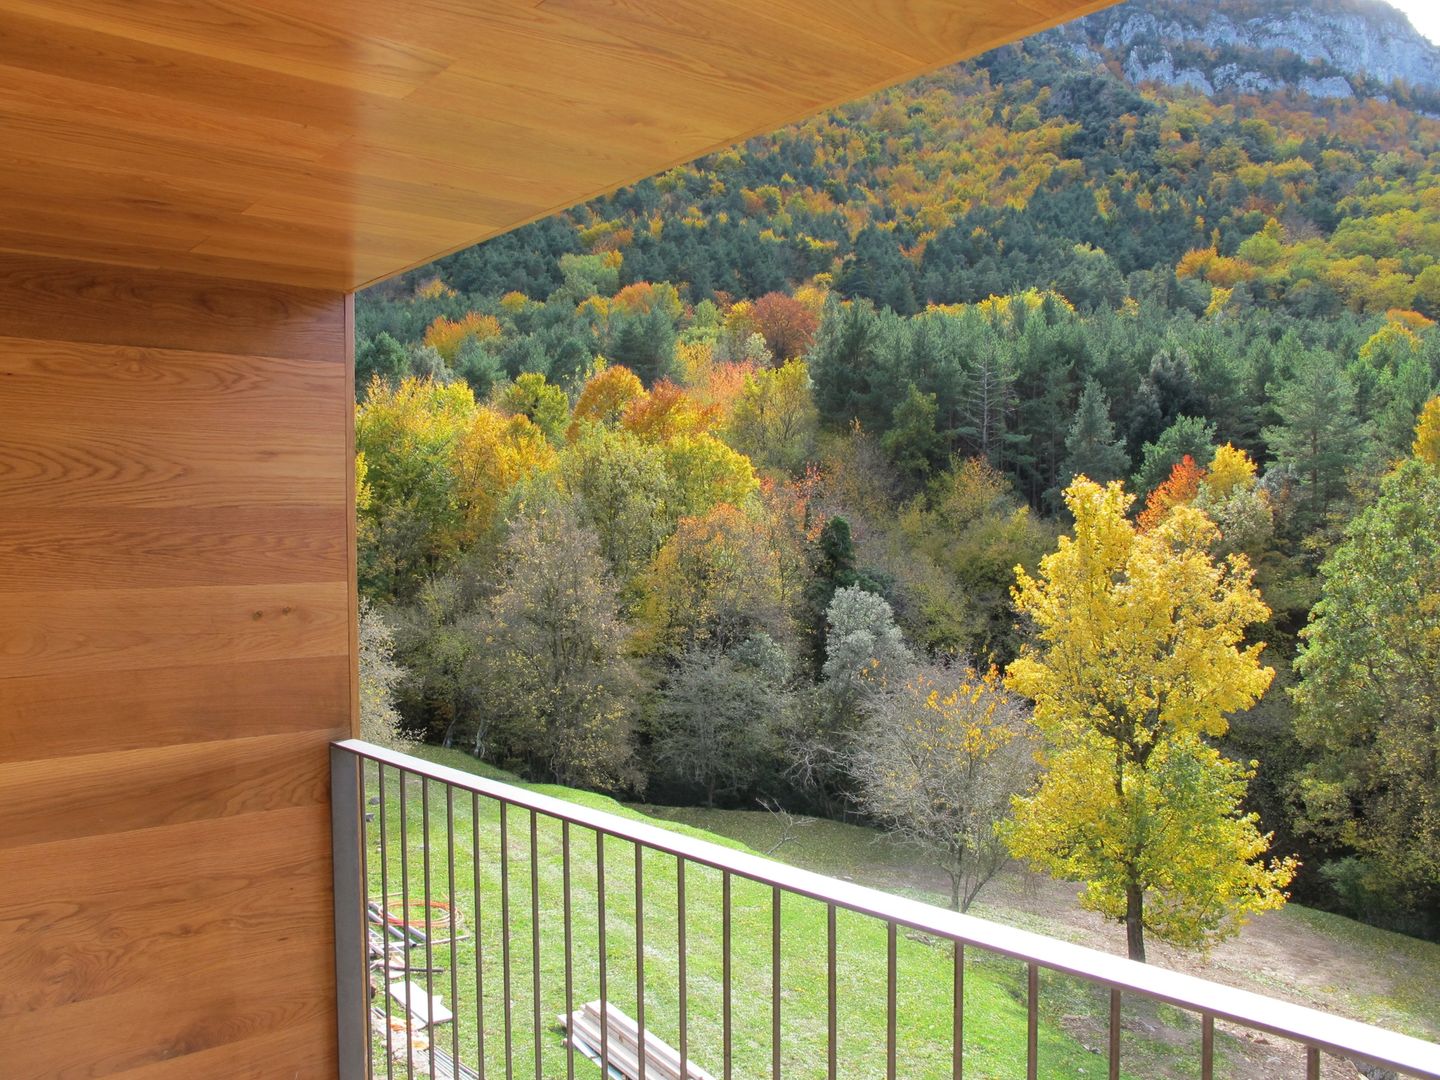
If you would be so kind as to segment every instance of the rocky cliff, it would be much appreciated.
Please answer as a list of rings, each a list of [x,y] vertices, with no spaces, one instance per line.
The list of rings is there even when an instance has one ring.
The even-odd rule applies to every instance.
[[[1440,50],[1417,32],[1403,13],[1380,0],[1131,0],[1054,32],[1054,39],[1072,51],[1118,67],[1129,80],[1190,87],[1205,93],[1295,91],[1319,98],[1419,95],[1430,112],[1440,101]]]

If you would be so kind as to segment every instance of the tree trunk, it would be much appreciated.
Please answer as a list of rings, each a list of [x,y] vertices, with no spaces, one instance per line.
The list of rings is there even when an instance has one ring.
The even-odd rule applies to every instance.
[[[1143,890],[1138,884],[1127,885],[1126,895],[1127,905],[1125,920],[1126,926],[1128,958],[1142,963],[1146,961],[1143,924]]]

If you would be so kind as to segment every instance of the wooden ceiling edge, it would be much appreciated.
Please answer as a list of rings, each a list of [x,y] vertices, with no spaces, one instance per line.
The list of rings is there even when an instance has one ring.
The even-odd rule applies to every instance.
[[[221,281],[245,282],[329,294],[349,295],[510,232],[687,163],[834,109],[998,48],[1112,6],[1118,0],[1067,0],[1067,11],[1052,14],[1037,12],[1021,0],[1014,5],[1039,19],[1018,29],[1006,30],[940,60],[916,60],[916,65],[813,105],[803,105],[775,120],[770,120],[654,164],[574,197],[569,197],[499,228],[482,233],[356,281],[361,265],[291,266],[272,261],[214,258],[200,258],[194,265],[178,268],[152,251],[117,252],[37,251],[33,245],[0,233],[0,254],[11,258],[172,274]],[[362,259],[373,268],[376,258]]]
[[[768,122],[675,159],[668,160],[638,175],[633,175],[571,200],[564,201],[498,230],[453,246],[353,286],[351,291],[358,292],[410,271],[492,239],[700,158],[772,132],[952,65],[1111,7],[1122,0],[1083,0],[1066,13],[1040,21],[1013,35],[1003,35],[974,50],[967,50],[936,63],[928,62],[903,74],[873,84],[775,122]]]

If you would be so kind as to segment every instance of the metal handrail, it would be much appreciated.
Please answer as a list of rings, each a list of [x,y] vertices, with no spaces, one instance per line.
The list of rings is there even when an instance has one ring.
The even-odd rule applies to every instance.
[[[1034,1058],[1036,973],[1039,967],[1083,979],[1112,989],[1110,1047],[1118,1055],[1119,992],[1133,993],[1201,1015],[1204,1025],[1206,1072],[1211,1064],[1214,1020],[1221,1020],[1297,1042],[1307,1048],[1310,1076],[1319,1077],[1319,1052],[1336,1054],[1426,1080],[1440,1080],[1440,1045],[1296,1004],[1143,963],[837,879],[668,830],[489,779],[358,740],[332,743],[332,762],[343,774],[367,760],[538,814],[622,840],[690,862],[885,922],[891,926],[891,997],[893,1002],[894,927],[904,927],[1024,962],[1029,968],[1031,1054]],[[353,797],[353,784],[338,785],[347,800]],[[337,857],[338,884],[343,859]]]

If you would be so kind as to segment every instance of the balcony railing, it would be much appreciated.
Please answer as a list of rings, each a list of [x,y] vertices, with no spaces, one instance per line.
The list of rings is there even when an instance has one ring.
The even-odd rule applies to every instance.
[[[806,871],[721,845],[360,742],[332,746],[341,1077],[567,1077],[589,1074],[588,1048],[606,1075],[659,1078],[661,1059],[724,1077],[919,1077],[1101,1075],[1098,1058],[1042,1020],[1047,990],[1098,997],[1109,1077],[1158,1075],[1154,1058],[1126,1051],[1124,1009],[1148,1009],[1191,1018],[1201,1078],[1225,1075],[1224,1055],[1246,1031],[1295,1043],[1292,1074],[1317,1079],[1327,1057],[1440,1080],[1440,1047],[1408,1036]],[[1018,996],[1012,1016],[966,1013],[966,980],[1011,979]],[[578,1045],[563,1034],[565,1018],[598,1001],[599,1046]],[[674,1059],[638,1054],[664,1040],[678,1053]],[[623,1043],[614,1016],[635,1022]]]

